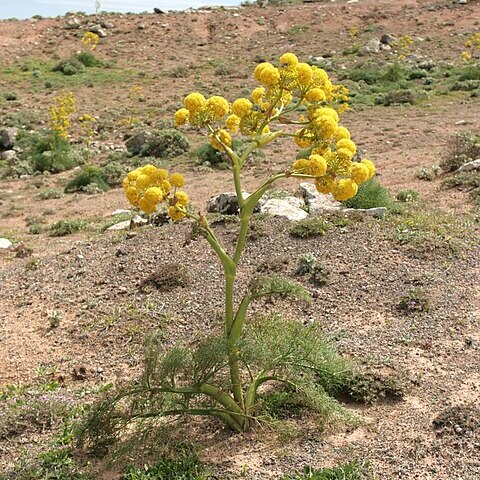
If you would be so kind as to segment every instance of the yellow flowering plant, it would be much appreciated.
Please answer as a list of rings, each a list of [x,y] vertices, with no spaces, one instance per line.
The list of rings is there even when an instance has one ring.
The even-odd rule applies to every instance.
[[[348,92],[344,86],[334,84],[324,70],[299,61],[294,53],[286,53],[280,57],[279,67],[266,62],[255,67],[254,78],[259,84],[248,97],[237,98],[231,103],[221,96],[204,97],[201,93],[193,92],[185,97],[183,107],[174,114],[176,125],[189,125],[206,130],[212,146],[228,155],[238,203],[240,224],[236,244],[231,252],[219,241],[204,215],[188,208],[189,198],[183,189],[185,185],[184,176],[150,165],[140,167],[128,174],[123,183],[128,202],[150,215],[161,205],[165,205],[172,220],[191,219],[216,253],[222,264],[225,277],[225,299],[224,334],[216,345],[224,345],[228,383],[221,386],[212,383],[217,371],[212,366],[199,368],[191,383],[186,384],[178,365],[190,354],[175,350],[154,363],[157,369],[164,372],[167,366],[176,365],[177,373],[164,378],[155,387],[155,393],[184,395],[183,407],[165,411],[161,416],[185,414],[213,415],[223,420],[233,430],[246,431],[255,423],[259,388],[266,383],[279,382],[292,385],[287,373],[294,367],[287,352],[285,370],[269,365],[254,372],[241,352],[245,341],[245,324],[250,303],[259,297],[276,294],[295,293],[302,298],[298,284],[276,278],[268,278],[254,284],[242,298],[237,298],[236,281],[237,271],[245,246],[251,218],[256,205],[269,188],[279,180],[289,178],[312,181],[319,192],[332,195],[339,200],[346,200],[356,195],[359,186],[375,174],[375,165],[368,159],[356,161],[356,145],[351,139],[349,130],[340,124],[340,115],[347,107]],[[300,148],[309,150],[304,157],[296,160],[287,168],[272,175],[249,196],[243,194],[241,173],[252,153],[281,138],[293,141]],[[232,150],[232,138],[236,135],[248,136],[251,142],[241,155]],[[209,407],[191,406],[192,399],[196,396],[209,399]],[[150,370],[147,390],[153,388],[155,374]],[[108,407],[123,400],[126,395],[122,394],[108,403]],[[194,355],[192,371],[196,372],[199,357]],[[306,355],[320,355],[314,345]]]
[[[480,53],[480,32],[476,32],[470,36],[467,40],[464,45],[466,49],[462,53],[462,58],[465,62],[469,62],[473,60],[476,54]]]
[[[83,114],[78,117],[78,121],[82,132],[82,136],[84,140],[85,148],[85,157],[88,162],[90,155],[90,147],[92,139],[98,133],[95,129],[96,119],[92,116],[87,114]]]
[[[88,50],[93,52],[97,47],[99,42],[99,35],[93,32],[85,32],[83,37],[82,40],[82,46],[84,50],[88,51]]]

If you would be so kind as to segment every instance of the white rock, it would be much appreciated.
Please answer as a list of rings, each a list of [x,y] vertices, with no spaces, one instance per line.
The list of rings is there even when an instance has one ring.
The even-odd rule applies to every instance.
[[[117,231],[126,230],[130,229],[130,220],[126,220],[113,225],[108,228],[107,231]]]
[[[16,158],[17,152],[14,150],[6,150],[0,154],[0,158],[3,160],[7,160],[8,161]]]
[[[11,247],[13,245],[11,241],[5,238],[0,238],[0,249],[7,249]]]
[[[301,193],[305,200],[306,205],[309,207],[309,213],[314,215],[325,211],[331,211],[340,210],[342,206],[340,202],[336,201],[331,194],[325,195],[318,192],[313,184],[308,182],[301,182],[299,188]]]
[[[480,169],[480,159],[476,159],[461,166],[457,169],[455,173],[461,173],[475,171],[479,171]]]
[[[285,199],[280,199],[274,198],[267,200],[261,208],[262,213],[266,213],[273,216],[285,217],[289,220],[294,221],[302,220],[308,216],[308,212],[298,207],[304,203],[295,197],[288,197]],[[296,201],[292,201],[293,198]]]
[[[127,209],[117,209],[107,216],[115,216],[117,215],[131,213],[131,211]]]
[[[380,40],[376,38],[374,38],[370,40],[361,48],[359,53],[365,55],[363,54],[378,53],[380,50]]]

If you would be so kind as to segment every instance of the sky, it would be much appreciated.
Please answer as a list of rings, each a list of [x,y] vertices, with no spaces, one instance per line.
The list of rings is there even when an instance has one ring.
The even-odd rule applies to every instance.
[[[20,19],[29,18],[34,15],[53,16],[62,15],[69,11],[83,11],[87,13],[95,13],[95,0],[0,0],[0,19],[11,18],[16,18]],[[236,5],[240,4],[241,0],[100,0],[100,10],[120,12],[140,12],[147,11],[152,12],[154,7],[166,10],[179,10],[191,7],[196,8],[207,5]]]

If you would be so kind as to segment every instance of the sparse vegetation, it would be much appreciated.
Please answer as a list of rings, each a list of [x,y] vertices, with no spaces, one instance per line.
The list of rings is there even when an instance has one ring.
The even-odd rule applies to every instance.
[[[420,288],[416,288],[405,293],[400,300],[398,307],[403,312],[408,314],[423,313],[430,311],[430,302],[425,292]]]
[[[66,219],[64,220],[60,220],[51,225],[49,229],[49,234],[56,237],[69,235],[77,232],[85,228],[87,223],[85,220],[79,219],[74,219],[70,220]]]
[[[308,218],[293,223],[290,228],[290,232],[293,236],[301,238],[305,238],[313,236],[323,236],[328,232],[329,228],[329,224],[323,219],[319,217],[314,217],[312,218]]]

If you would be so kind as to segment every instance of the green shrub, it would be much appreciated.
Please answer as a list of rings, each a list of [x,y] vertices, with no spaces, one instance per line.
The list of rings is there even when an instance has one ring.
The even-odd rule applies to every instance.
[[[480,65],[466,65],[460,70],[458,78],[459,81],[465,81],[480,80]]]
[[[420,180],[428,181],[432,181],[436,179],[440,173],[440,168],[438,165],[434,165],[430,167],[425,167],[421,169],[417,170],[415,176]]]
[[[313,236],[322,236],[326,234],[329,228],[329,225],[326,221],[319,217],[314,217],[312,218],[308,218],[293,223],[290,228],[290,232],[293,236],[301,238],[305,238]]]
[[[359,464],[356,460],[347,464],[330,468],[314,469],[308,466],[303,469],[303,472],[291,475],[284,476],[281,480],[308,480],[306,479],[315,480],[366,480],[370,478],[375,478],[368,472],[368,468],[364,465]]]
[[[415,190],[411,189],[400,190],[396,195],[396,199],[400,202],[408,203],[409,202],[413,202],[417,201],[419,197],[419,193]]]
[[[107,181],[107,176],[102,168],[95,166],[86,166],[78,173],[75,176],[65,187],[65,193],[71,193],[79,191],[84,191],[87,186],[94,184],[100,191],[108,191],[110,187]]]
[[[71,220],[61,220],[51,225],[49,229],[50,235],[55,237],[60,236],[65,236],[70,234],[75,233],[85,228],[87,222],[85,220],[77,219]]]
[[[445,171],[451,172],[455,171],[463,165],[480,157],[480,132],[468,131],[456,132],[448,141],[440,166]]]
[[[59,189],[53,188],[49,188],[37,194],[37,198],[44,200],[51,199],[58,199],[63,197],[63,192]]]
[[[14,101],[18,99],[18,95],[14,92],[4,92],[2,95],[6,101]]]
[[[224,153],[217,150],[209,143],[205,143],[199,147],[195,152],[195,156],[197,157],[199,163],[210,166],[216,166],[221,168],[225,167],[226,169],[229,166],[227,157]]]
[[[164,129],[162,130],[154,131],[148,138],[145,145],[142,149],[140,153],[141,156],[151,156],[159,158],[169,158],[178,156],[186,152],[190,149],[190,143],[186,137],[176,129]]]
[[[273,418],[279,419],[283,419],[300,415],[305,408],[305,405],[302,400],[295,392],[289,391],[281,391],[279,392],[272,392],[267,394],[262,397],[261,409],[263,413]]]
[[[43,172],[47,171],[53,173],[61,172],[72,168],[78,165],[80,161],[80,157],[71,147],[68,141],[52,136],[43,136],[39,135],[35,137],[32,137],[33,141],[30,147],[24,154],[31,159],[33,171]]]
[[[359,186],[357,196],[343,202],[343,205],[349,208],[360,209],[365,209],[381,207],[391,208],[392,200],[388,190],[381,185],[375,177],[374,177]]]
[[[382,75],[380,71],[373,68],[369,66],[365,66],[361,65],[362,66],[356,66],[352,69],[346,73],[345,77],[352,81],[357,82],[363,81],[368,85],[372,85],[376,83],[380,79]]]
[[[384,81],[392,82],[396,83],[406,78],[406,74],[404,69],[401,64],[396,62],[390,65],[388,65],[381,77],[381,80]]]
[[[416,96],[415,92],[411,89],[405,89],[403,90],[397,90],[391,91],[386,93],[382,98],[381,104],[388,106],[398,104],[414,104],[416,100]]]
[[[430,309],[430,302],[427,296],[424,291],[420,288],[416,288],[407,292],[402,296],[398,305],[398,309],[408,314],[417,313],[428,312]]]
[[[82,64],[86,67],[97,67],[102,65],[102,62],[99,60],[90,52],[83,51],[83,52],[78,53],[75,58]]]
[[[83,63],[79,59],[75,57],[70,57],[72,58],[62,60],[55,65],[52,70],[56,72],[60,72],[68,76],[74,75],[85,71],[85,67]]]

